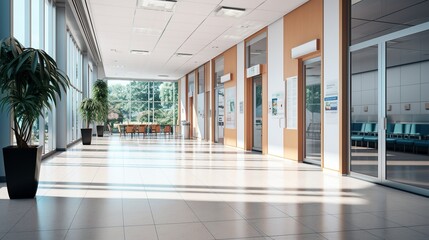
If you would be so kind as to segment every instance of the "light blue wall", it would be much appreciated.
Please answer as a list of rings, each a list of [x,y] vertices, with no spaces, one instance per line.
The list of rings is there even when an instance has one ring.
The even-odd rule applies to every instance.
[[[11,36],[11,0],[2,0],[0,3],[0,39]],[[10,135],[11,134],[10,115],[0,110],[0,128],[2,132],[0,135],[0,147],[2,148],[11,144],[11,140]],[[5,182],[5,177],[3,159],[3,154],[0,154],[0,182]]]

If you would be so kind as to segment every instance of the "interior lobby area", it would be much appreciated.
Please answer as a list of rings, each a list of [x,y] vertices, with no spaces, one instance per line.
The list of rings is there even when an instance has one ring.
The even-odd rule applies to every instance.
[[[429,234],[429,0],[95,0],[0,0],[0,7],[0,205],[0,240],[210,240],[355,240],[427,240]]]

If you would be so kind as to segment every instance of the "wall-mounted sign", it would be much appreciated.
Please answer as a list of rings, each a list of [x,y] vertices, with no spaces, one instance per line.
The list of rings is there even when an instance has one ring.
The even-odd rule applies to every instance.
[[[253,66],[248,68],[247,71],[247,78],[253,77],[261,74],[261,65],[259,64]]]
[[[336,112],[338,109],[338,96],[329,96],[331,97],[326,97],[324,98],[325,106],[325,111],[328,112]]]
[[[230,73],[226,74],[222,76],[221,77],[220,81],[222,82],[220,83],[224,83],[231,80],[232,79],[232,75],[233,74]]]

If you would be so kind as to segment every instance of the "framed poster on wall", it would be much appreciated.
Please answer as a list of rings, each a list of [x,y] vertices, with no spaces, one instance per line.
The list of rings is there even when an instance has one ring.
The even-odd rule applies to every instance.
[[[226,118],[226,128],[233,129],[237,128],[236,127],[236,87],[230,87],[225,90],[226,92]]]

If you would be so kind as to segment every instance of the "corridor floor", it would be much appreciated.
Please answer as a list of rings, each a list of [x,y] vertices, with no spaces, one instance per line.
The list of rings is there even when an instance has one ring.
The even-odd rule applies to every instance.
[[[429,239],[429,202],[427,198],[348,177],[343,177],[330,173],[322,172],[319,167],[286,160],[193,140],[165,139],[121,138],[113,136],[93,139],[93,146],[76,145],[68,151],[57,154],[43,162],[37,199],[9,201],[5,184],[0,184],[0,240],[41,239],[118,240],[125,239],[164,240],[247,239],[251,240],[270,239],[280,240],[293,239],[366,239]]]

